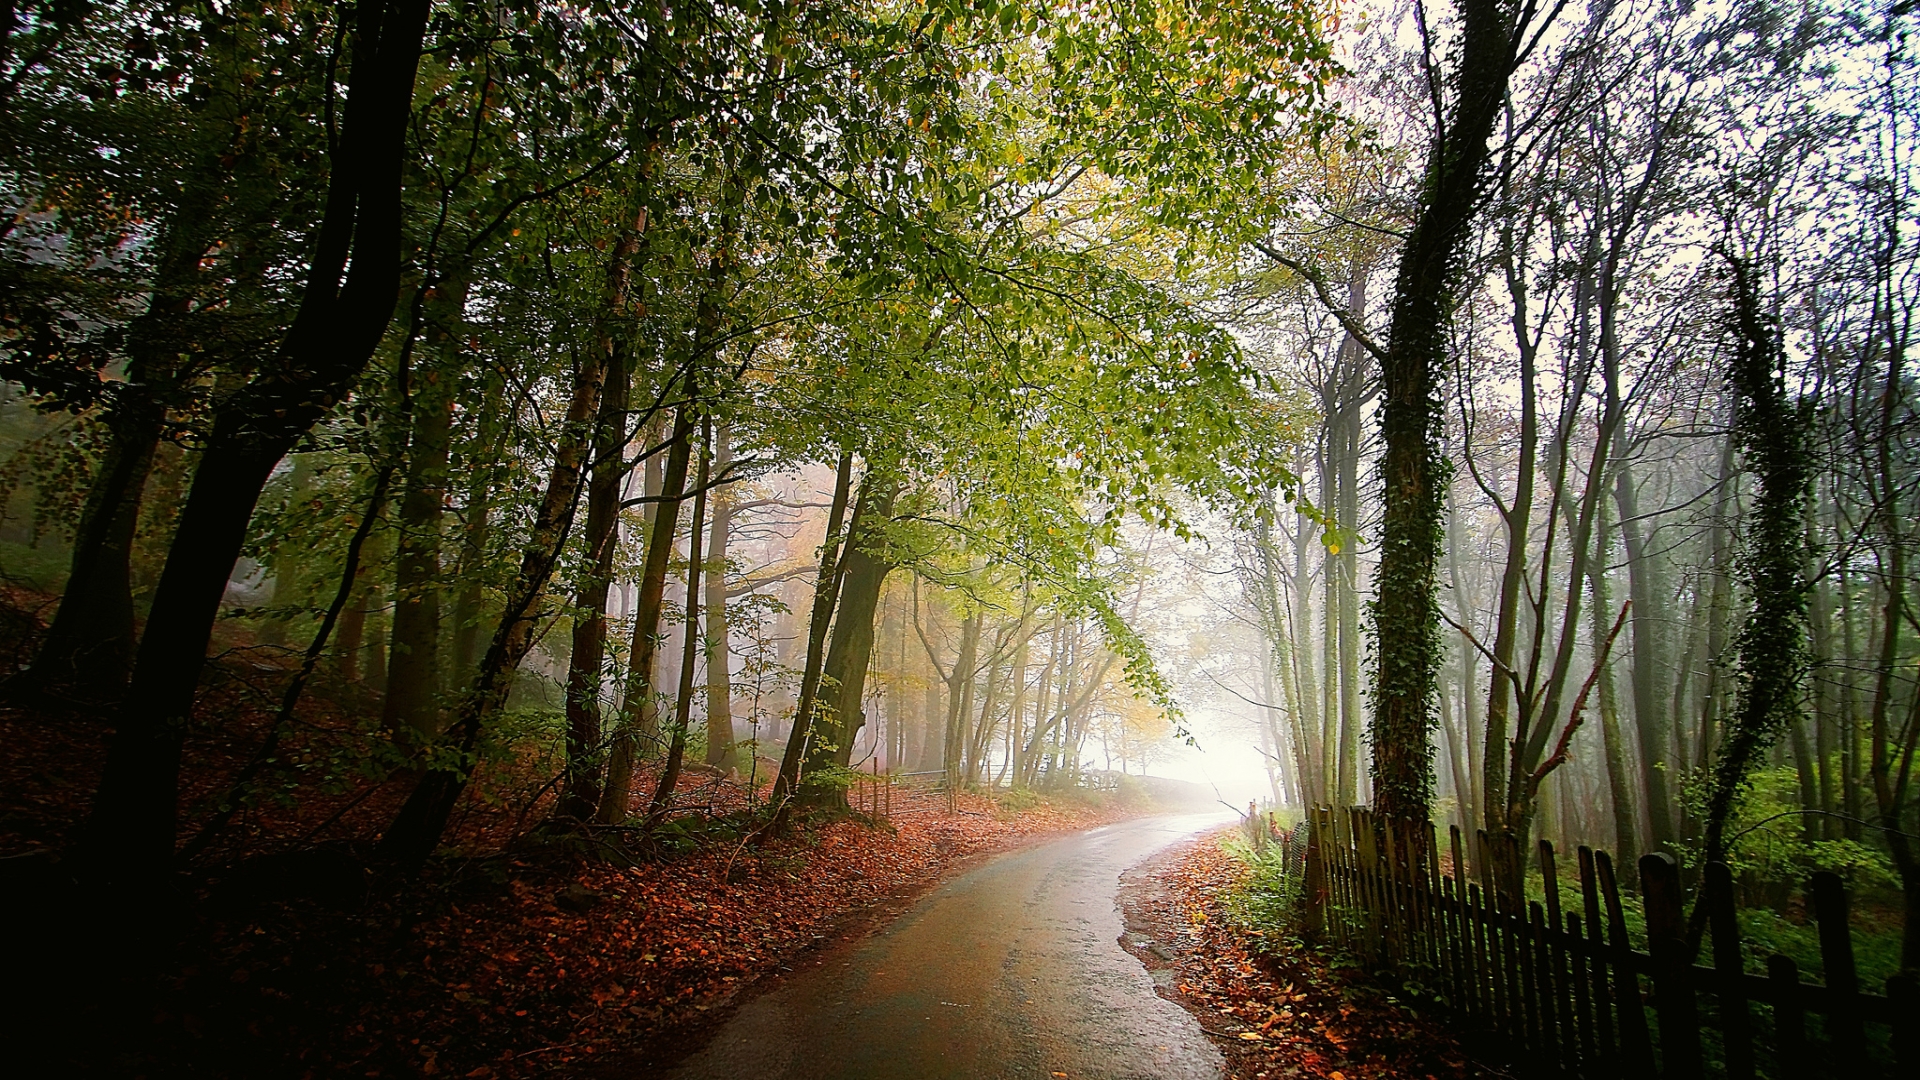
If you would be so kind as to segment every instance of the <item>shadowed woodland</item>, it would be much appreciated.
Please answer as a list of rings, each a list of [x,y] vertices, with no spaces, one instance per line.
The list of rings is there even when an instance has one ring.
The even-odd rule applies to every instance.
[[[1906,363],[1920,292],[1919,96],[1908,2],[1424,0],[692,2],[7,0],[0,33],[0,884],[36,1028],[110,1035],[37,1040],[74,1075],[583,1075],[587,1059],[698,1039],[698,1017],[882,898],[923,886],[963,856],[1180,803],[1262,800],[1250,823],[1366,806],[1381,835],[1457,826],[1476,865],[1538,843],[1610,852],[1634,934],[1645,940],[1637,867],[1662,852],[1688,897],[1724,883],[1734,924],[1688,909],[1689,956],[1738,931],[1757,974],[1775,952],[1817,972],[1823,944],[1808,879],[1844,885],[1862,985],[1920,973],[1920,889],[1917,377]],[[1298,879],[1254,827],[1235,888],[1244,925],[1302,950]],[[1513,855],[1498,885],[1516,903],[1548,886]]]

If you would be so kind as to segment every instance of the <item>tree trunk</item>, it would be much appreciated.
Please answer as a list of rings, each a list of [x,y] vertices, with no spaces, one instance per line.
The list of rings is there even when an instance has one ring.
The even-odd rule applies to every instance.
[[[1668,787],[1670,764],[1667,749],[1672,740],[1670,714],[1662,707],[1659,674],[1665,650],[1667,616],[1665,608],[1666,591],[1643,534],[1632,465],[1624,460],[1615,467],[1614,497],[1620,518],[1623,549],[1626,556],[1632,612],[1629,626],[1632,648],[1631,673],[1635,728],[1647,798],[1648,818],[1653,849],[1673,852],[1677,838],[1673,794]],[[1687,677],[1683,665],[1679,677]]]
[[[689,553],[682,655],[673,720],[670,727],[669,746],[658,783],[649,804],[646,827],[650,833],[659,827],[672,807],[672,800],[683,766],[695,681],[694,672],[699,644],[698,626],[702,561],[699,556],[711,469],[711,422],[703,420],[701,458],[695,489],[689,535]]]
[[[452,811],[471,776],[481,736],[505,704],[515,672],[534,643],[540,605],[570,529],[593,452],[596,419],[614,349],[603,347],[587,351],[576,366],[567,410],[555,447],[554,461],[514,579],[506,589],[502,614],[472,685],[457,710],[451,729],[454,741],[451,754],[439,755],[401,808],[376,849],[380,858],[410,872],[418,872],[438,844]]]
[[[460,283],[441,286],[447,300],[440,304],[429,341],[438,363],[418,373],[410,389],[412,429],[408,445],[404,495],[399,509],[391,651],[382,718],[387,730],[402,733],[422,744],[440,731],[439,694],[441,683],[440,643],[442,630],[442,519],[448,484],[455,376],[462,358],[457,325],[465,304],[466,286]]]
[[[1373,693],[1372,745],[1375,807],[1384,818],[1424,822],[1430,815],[1432,776],[1430,732],[1439,661],[1436,568],[1440,553],[1443,480],[1435,449],[1441,415],[1436,388],[1448,345],[1448,328],[1461,285],[1463,249],[1482,196],[1481,175],[1488,158],[1488,141],[1504,101],[1522,35],[1521,7],[1496,0],[1459,0],[1460,31],[1451,114],[1429,153],[1416,219],[1401,253],[1383,371],[1380,423],[1384,444],[1381,471],[1384,487],[1381,540],[1373,609],[1376,657]]]
[[[972,780],[965,775],[965,759],[974,688],[981,617],[977,611],[967,615],[962,622],[959,649],[948,683],[948,710],[945,729],[945,748],[943,762],[948,793],[957,792],[963,783],[970,784]]]
[[[789,802],[796,796],[803,778],[801,768],[807,757],[816,717],[827,634],[841,584],[844,561],[840,556],[841,532],[850,496],[853,459],[851,451],[841,452],[816,581],[813,603],[808,628],[807,649],[793,725],[770,798],[776,807],[774,823],[783,822]]]
[[[498,486],[499,470],[486,457],[501,421],[504,389],[501,379],[489,375],[485,380],[472,446],[467,455],[468,485],[462,513],[461,540],[454,576],[457,583],[452,634],[452,662],[449,685],[463,685],[472,675],[480,656],[480,630],[483,619],[484,583],[482,568],[487,560],[491,526],[491,505]]]
[[[1610,657],[1598,670],[1599,710],[1604,760],[1614,826],[1615,862],[1630,882],[1637,868],[1638,828],[1635,813],[1636,791],[1626,759],[1626,750],[1620,725],[1611,661]],[[1606,564],[1611,542],[1608,516],[1602,500],[1596,530],[1595,549],[1599,556],[1588,565],[1588,579],[1591,596],[1590,643],[1594,655],[1599,656],[1604,648],[1612,602]]]
[[[173,862],[182,741],[219,606],[262,487],[281,457],[354,384],[391,322],[400,279],[401,183],[415,76],[429,5],[425,0],[370,1],[360,5],[342,128],[331,166],[328,195],[299,309],[273,359],[247,385],[219,406],[155,596],[82,845],[87,873],[109,879],[157,880]]]
[[[707,678],[706,695],[706,764],[722,769],[734,769],[737,757],[732,713],[729,629],[726,607],[726,559],[731,520],[731,498],[724,487],[712,492],[712,517],[706,555],[706,623],[705,657]],[[732,463],[731,426],[723,423],[715,430],[716,475],[724,476]]]
[[[117,701],[125,690],[136,639],[131,562],[145,488],[163,432],[168,403],[178,392],[182,375],[193,369],[181,356],[191,350],[189,321],[200,277],[200,260],[210,245],[201,220],[211,196],[204,182],[190,179],[179,206],[162,231],[152,293],[145,312],[128,326],[126,381],[117,385],[106,420],[110,442],[92,486],[74,537],[71,560],[61,602],[28,675],[26,689],[52,690],[103,705]]]
[[[694,405],[690,386],[689,400],[677,410],[659,497],[656,504],[636,597],[626,685],[616,728],[609,750],[606,778],[596,818],[602,824],[618,824],[627,818],[634,768],[639,756],[641,739],[654,737],[658,727],[654,658],[660,642],[659,627],[665,584],[688,469]]]
[[[605,356],[606,375],[594,425],[584,536],[586,570],[573,599],[574,614],[565,695],[567,771],[557,809],[561,817],[579,821],[589,820],[599,807],[604,785],[605,748],[602,729],[608,597],[620,535],[621,497],[633,465],[626,457],[632,376],[631,348],[618,328],[628,319],[634,280],[641,260],[646,223],[645,210],[637,202],[627,211],[631,224],[614,244],[595,328],[595,348]]]
[[[1760,756],[1782,733],[1799,729],[1806,656],[1808,530],[1812,491],[1811,455],[1807,442],[1811,413],[1789,396],[1780,373],[1785,367],[1784,350],[1770,317],[1763,309],[1757,276],[1747,264],[1734,261],[1734,342],[1730,379],[1737,394],[1734,429],[1747,470],[1756,477],[1756,491],[1747,526],[1747,555],[1742,564],[1752,608],[1738,636],[1738,691],[1735,713],[1715,760],[1705,822],[1706,858],[1708,863],[1725,859],[1725,830]]]
[[[865,721],[862,703],[875,635],[875,615],[886,578],[894,566],[884,551],[886,526],[891,518],[898,480],[868,472],[861,485],[860,502],[853,515],[859,529],[850,537],[844,559],[846,564],[823,674],[829,682],[823,693],[824,703],[817,718],[814,745],[809,752],[809,770],[829,763],[844,768],[850,764],[854,742]]]

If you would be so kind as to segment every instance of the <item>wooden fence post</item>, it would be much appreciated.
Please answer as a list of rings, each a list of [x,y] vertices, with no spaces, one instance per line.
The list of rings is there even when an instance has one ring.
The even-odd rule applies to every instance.
[[[1309,940],[1318,940],[1324,930],[1326,901],[1325,830],[1323,823],[1323,808],[1315,806],[1308,811],[1307,843],[1303,880],[1304,931]]]
[[[1769,957],[1768,965],[1773,1010],[1776,1058],[1781,1076],[1802,1076],[1811,1074],[1811,1063],[1807,1054],[1802,993],[1797,967],[1791,958],[1778,954]]]
[[[1896,1066],[1908,1076],[1920,1068],[1920,1021],[1920,989],[1912,976],[1904,973],[1894,975],[1887,980],[1886,989],[1892,1021],[1892,1039]]]
[[[1660,1030],[1662,1076],[1671,1080],[1694,1080],[1703,1074],[1697,1010],[1690,978],[1684,907],[1677,862],[1661,851],[1642,856],[1639,863]]]
[[[1614,1015],[1608,981],[1608,971],[1604,947],[1601,909],[1595,864],[1595,854],[1590,847],[1583,845],[1578,848],[1587,958],[1586,966],[1594,1017],[1595,1058],[1601,1075],[1617,1072],[1618,1054],[1614,1031]]]
[[[1755,1069],[1750,1014],[1745,990],[1744,963],[1740,943],[1730,869],[1722,862],[1713,862],[1706,869],[1704,895],[1712,938],[1719,1020],[1724,1039],[1724,1057],[1729,1080],[1753,1080]]]
[[[1607,910],[1608,936],[1615,981],[1615,996],[1620,1024],[1622,1072],[1630,1074],[1651,1073],[1654,1068],[1652,1048],[1628,934],[1611,859],[1607,852],[1595,852],[1595,863],[1599,885]]]
[[[1848,901],[1841,879],[1831,872],[1821,871],[1812,875],[1810,889],[1818,929],[1827,1004],[1823,1028],[1840,1076],[1857,1076],[1864,1065],[1864,1036],[1857,996],[1857,975],[1848,924]]]

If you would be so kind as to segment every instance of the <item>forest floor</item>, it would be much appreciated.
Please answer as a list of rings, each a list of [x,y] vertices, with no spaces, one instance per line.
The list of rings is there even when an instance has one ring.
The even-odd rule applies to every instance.
[[[423,880],[396,889],[364,876],[354,840],[297,846],[298,839],[390,812],[396,793],[345,788],[260,814],[232,833],[240,846],[182,879],[162,953],[131,962],[115,899],[79,894],[53,858],[84,814],[105,742],[104,726],[93,720],[0,709],[0,895],[8,925],[39,931],[16,986],[35,986],[35,1000],[6,1019],[32,1036],[0,1057],[19,1065],[23,1045],[63,1076],[168,1077],[517,1077],[592,1073],[594,1062],[694,1039],[747,988],[874,918],[881,902],[916,895],[976,857],[1145,812],[1146,807],[1057,798],[1006,809],[985,796],[962,795],[954,806],[932,792],[897,787],[886,821],[855,816],[817,823],[757,848],[741,844],[735,824],[765,788],[694,771],[683,781],[678,801],[690,810],[663,841],[541,839],[523,805],[481,794],[448,839],[463,856],[439,861]],[[237,748],[214,759],[231,769],[259,736],[258,726],[205,737]],[[492,794],[526,789],[506,768]],[[219,777],[188,777],[190,789],[217,790]],[[644,800],[653,778],[641,776],[635,794]]]
[[[1352,967],[1339,965],[1269,929],[1251,926],[1236,904],[1250,882],[1250,866],[1225,846],[1239,831],[1231,827],[1169,848],[1123,875],[1120,905],[1128,929],[1121,943],[1153,973],[1161,995],[1190,1011],[1226,1058],[1230,1080],[1461,1080],[1503,1077],[1503,1071],[1473,1059],[1437,1016],[1425,1014]]]

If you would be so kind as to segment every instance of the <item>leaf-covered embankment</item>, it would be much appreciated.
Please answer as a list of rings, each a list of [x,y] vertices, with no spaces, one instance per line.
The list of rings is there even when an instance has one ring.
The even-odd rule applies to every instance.
[[[1247,863],[1227,850],[1231,829],[1211,833],[1167,850],[1123,875],[1120,903],[1127,929],[1120,943],[1149,967],[1161,995],[1189,1010],[1225,1056],[1231,1080],[1320,1080],[1461,1080],[1502,1075],[1472,1058],[1440,1023],[1369,982],[1356,969],[1340,967],[1284,938],[1277,928],[1254,926],[1245,913],[1252,873]]]

